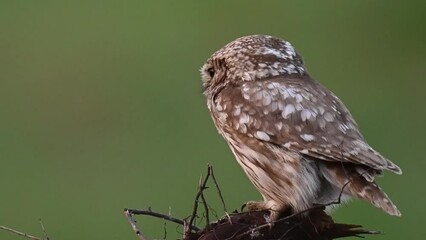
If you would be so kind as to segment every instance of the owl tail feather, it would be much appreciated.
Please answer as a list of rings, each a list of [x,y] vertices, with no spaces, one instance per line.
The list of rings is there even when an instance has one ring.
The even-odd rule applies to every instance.
[[[370,180],[357,172],[354,168],[351,168],[351,166],[346,166],[328,164],[322,168],[323,174],[327,181],[336,187],[341,190],[343,189],[343,193],[347,194],[354,197],[366,200],[375,206],[381,209],[390,215],[397,216],[401,216],[400,212],[387,195],[374,181]]]
[[[368,182],[361,178],[354,181],[354,183],[350,185],[348,190],[354,195],[359,198],[367,200],[375,206],[381,209],[386,212],[390,215],[397,216],[401,216],[400,212],[387,195],[376,183],[372,182]]]

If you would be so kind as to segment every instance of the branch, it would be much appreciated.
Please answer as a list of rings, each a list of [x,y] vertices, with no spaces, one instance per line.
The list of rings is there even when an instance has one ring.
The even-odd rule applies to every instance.
[[[139,240],[147,240],[144,236],[141,231],[138,227],[136,223],[136,219],[135,221],[133,217],[133,212],[127,209],[125,209],[124,213],[127,219],[133,230],[137,236]]]
[[[212,167],[209,164],[208,167],[208,171],[206,176],[203,181],[203,177],[201,176],[200,182],[199,186],[198,191],[195,198],[194,203],[192,214],[189,222],[189,226],[192,226],[197,215],[198,207],[198,202],[200,197],[202,198],[206,213],[207,219],[208,217],[208,208],[204,197],[203,192],[206,188],[207,182],[211,174]],[[189,233],[188,230],[190,231],[190,229],[186,229],[184,234],[186,237]]]
[[[375,231],[370,231],[362,229],[360,225],[335,223],[331,217],[324,212],[326,206],[340,204],[344,189],[354,180],[350,180],[343,185],[337,200],[324,204],[316,205],[309,209],[293,214],[289,211],[283,214],[283,216],[272,224],[267,222],[268,210],[237,213],[229,215],[226,210],[225,202],[222,196],[221,191],[214,175],[212,166],[208,165],[207,173],[205,177],[201,177],[199,182],[198,191],[194,200],[194,204],[189,222],[168,215],[155,212],[151,210],[125,209],[125,213],[133,229],[140,240],[147,240],[137,226],[136,221],[132,218],[133,214],[138,215],[147,215],[173,222],[184,226],[184,240],[214,240],[243,239],[262,240],[266,239],[299,240],[311,239],[316,240],[331,240],[337,238],[353,236],[361,237],[365,234],[378,234],[381,232]],[[204,193],[207,188],[207,184],[210,177],[212,178],[216,187],[226,215],[216,222],[209,223],[209,208]],[[201,230],[195,226],[195,220],[198,216],[198,209],[200,200],[204,207],[204,214],[207,226]]]
[[[33,236],[29,234],[25,233],[19,231],[8,227],[2,226],[0,224],[0,229],[2,229],[6,231],[8,231],[20,236],[24,237],[28,239],[35,240],[49,240],[49,239],[46,235],[46,238],[41,238]],[[44,230],[44,227],[43,228]]]
[[[132,209],[126,208],[125,211],[125,215],[127,212],[131,214],[132,215],[142,215],[151,216],[162,219],[179,224],[180,225],[185,225],[185,221],[181,219],[179,219],[170,215],[166,214],[159,213],[151,210],[150,208],[147,210],[136,209]],[[198,231],[200,230],[198,227],[194,226],[190,226],[189,228],[194,231]]]
[[[246,239],[259,240],[268,239],[281,239],[285,240],[289,239],[296,240],[312,239],[319,240],[329,240],[342,237],[356,236],[359,237],[363,234],[378,234],[381,232],[375,231],[362,230],[360,225],[334,223],[331,217],[324,213],[324,209],[328,206],[341,203],[341,198],[345,189],[353,180],[349,180],[343,185],[337,200],[324,204],[316,205],[306,210],[292,214],[289,212],[284,216],[273,223],[266,222],[267,216],[270,214],[268,210],[261,211],[237,213],[238,214],[227,215],[216,223],[211,223],[208,227],[201,231],[184,239],[187,240],[201,240]]]
[[[363,234],[377,234],[380,232],[374,231],[369,231],[361,229],[359,225],[335,223],[332,218],[325,214],[323,209],[316,209],[309,212],[309,215],[302,217],[283,217],[288,220],[277,221],[272,226],[266,222],[266,216],[270,213],[267,210],[261,211],[239,213],[230,215],[229,218],[227,216],[215,223],[211,224],[209,229],[205,229],[184,239],[186,240],[213,240],[244,239],[261,240],[265,239],[302,240],[310,239],[317,240],[329,240],[342,237],[355,236],[359,237]]]

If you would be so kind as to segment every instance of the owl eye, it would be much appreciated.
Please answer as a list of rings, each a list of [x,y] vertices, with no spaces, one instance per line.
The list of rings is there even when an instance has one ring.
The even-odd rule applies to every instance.
[[[215,74],[215,71],[213,67],[209,68],[208,67],[207,72],[208,72],[210,77],[213,78]]]

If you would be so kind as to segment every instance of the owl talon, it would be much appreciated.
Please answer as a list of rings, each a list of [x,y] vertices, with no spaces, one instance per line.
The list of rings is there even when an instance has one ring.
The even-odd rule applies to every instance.
[[[280,212],[276,210],[272,210],[271,208],[269,218],[268,217],[267,221],[271,228],[272,228],[272,227],[276,220],[278,220],[279,216],[280,216]]]
[[[258,202],[254,201],[250,201],[245,204],[245,205],[249,211],[257,211],[268,210],[270,215],[265,217],[267,222],[272,226],[269,227],[272,227],[274,222],[279,218],[281,212],[282,212],[287,208],[281,207],[278,205],[273,201],[260,201]]]
[[[247,202],[244,206],[250,211],[257,211],[266,210],[270,208],[267,208],[266,203],[262,201],[251,201]]]

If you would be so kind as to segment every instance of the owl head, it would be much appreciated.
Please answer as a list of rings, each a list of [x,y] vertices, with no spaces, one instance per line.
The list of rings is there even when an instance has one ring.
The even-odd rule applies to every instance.
[[[292,45],[288,42],[275,37],[264,35],[252,35],[239,38],[231,42],[224,47],[213,54],[207,61],[201,69],[204,93],[207,95],[229,84],[245,81],[253,81],[282,76],[286,76],[294,74],[299,75],[304,75],[306,71],[301,57],[296,52]]]

